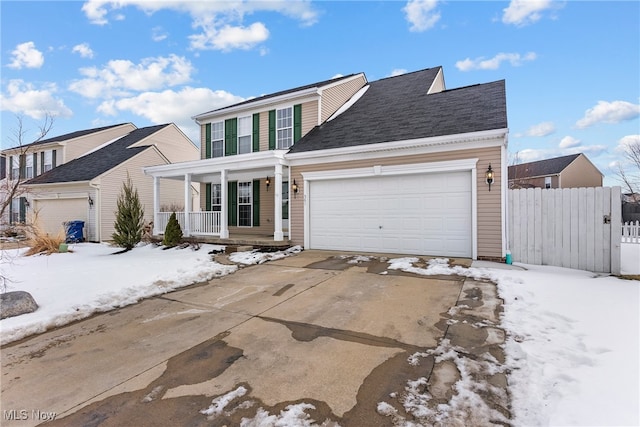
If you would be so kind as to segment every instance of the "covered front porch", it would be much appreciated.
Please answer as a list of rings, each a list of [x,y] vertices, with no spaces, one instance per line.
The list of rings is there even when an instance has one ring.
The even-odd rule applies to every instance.
[[[289,169],[284,158],[284,150],[269,151],[149,167],[144,169],[145,174],[153,177],[153,192],[154,208],[153,235],[163,235],[172,212],[161,205],[162,195],[161,179],[183,180],[183,210],[174,212],[185,237],[196,237],[200,240],[219,244],[243,244],[262,245],[266,241],[287,243],[289,223]],[[193,188],[200,189],[200,200],[193,200]]]

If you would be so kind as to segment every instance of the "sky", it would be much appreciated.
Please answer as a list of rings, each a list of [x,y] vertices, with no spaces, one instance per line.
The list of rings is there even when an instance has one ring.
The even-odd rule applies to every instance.
[[[640,321],[640,288],[637,281],[565,268],[516,264],[516,269],[504,269],[504,264],[482,262],[472,264],[471,268],[449,266],[447,259],[431,259],[426,266],[418,267],[418,257],[389,258],[387,270],[400,270],[423,275],[455,274],[479,280],[490,280],[497,284],[498,294],[504,301],[500,327],[507,332],[504,366],[494,360],[471,359],[446,339],[441,340],[437,347],[411,356],[407,362],[413,364],[430,355],[454,363],[462,374],[455,386],[457,393],[476,403],[473,395],[489,385],[475,382],[467,373],[508,370],[514,426],[616,426],[640,424]],[[118,249],[105,244],[79,243],[69,245],[70,252],[41,256],[22,256],[26,249],[0,251],[2,275],[10,279],[6,291],[28,291],[40,306],[35,312],[0,320],[2,345],[7,343],[102,312],[133,304],[144,298],[165,293],[192,284],[235,273],[239,267],[211,262],[209,252],[223,247],[205,244],[197,251],[189,248],[165,250],[155,245],[141,245],[128,252],[113,256]],[[312,402],[302,402],[276,414],[270,414],[259,408],[253,426],[310,425],[305,411]],[[434,412],[420,402],[427,402],[430,398],[416,380],[409,380],[403,396],[407,412],[418,416]],[[259,264],[296,255],[302,248],[295,246],[285,251],[269,253],[237,252],[230,255],[231,261],[243,265]],[[219,415],[232,399],[247,392],[243,386],[215,398],[209,408],[200,408],[204,415]],[[384,410],[391,407],[392,400],[378,402],[378,412],[389,416],[394,425],[410,427],[416,424]],[[451,401],[438,407],[444,417],[466,409],[464,400],[453,397]],[[479,419],[500,419],[501,415],[485,405],[473,408]],[[350,264],[369,260],[367,256],[351,254]],[[43,273],[48,279],[46,283],[41,280]],[[196,316],[201,310],[190,310]],[[452,308],[464,310],[465,305]]]
[[[583,151],[605,176],[604,185],[620,185],[613,172],[623,157],[624,147],[640,140],[640,1],[578,1],[524,0],[498,1],[415,0],[403,1],[156,1],[0,1],[0,89],[1,149],[17,146],[20,117],[25,131],[23,143],[34,141],[47,113],[55,119],[49,137],[91,128],[129,122],[139,127],[175,122],[193,142],[200,140],[193,116],[251,98],[362,71],[369,81],[442,65],[447,89],[505,79],[507,92],[510,163],[532,161]]]

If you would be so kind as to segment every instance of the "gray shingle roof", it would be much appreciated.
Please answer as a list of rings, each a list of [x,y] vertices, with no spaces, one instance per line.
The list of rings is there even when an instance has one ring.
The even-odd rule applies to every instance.
[[[351,74],[349,75],[335,78],[314,83],[265,95],[259,97],[253,98],[231,105],[223,107],[200,114],[196,116],[200,116],[223,111],[227,109],[234,108],[246,104],[248,104],[263,100],[296,92],[315,87],[321,87],[345,79],[352,77],[357,74]]]
[[[365,94],[347,110],[334,119],[318,126],[293,145],[290,151],[292,153],[404,140],[507,128],[505,80],[470,86],[430,94],[426,93],[441,68],[437,67],[371,82]]]
[[[97,128],[82,130],[54,137],[33,142],[24,146],[33,146],[55,142],[60,142],[76,138],[90,134],[95,133],[126,124],[126,123],[119,124]]]
[[[93,179],[106,172],[139,153],[149,148],[151,145],[137,147],[127,148],[131,145],[143,139],[169,125],[165,124],[137,129],[98,150],[56,167],[51,170],[28,181],[24,184],[40,184],[87,181]]]
[[[515,165],[508,167],[508,179],[520,179],[532,177],[557,175],[561,172],[578,157],[583,153],[574,154],[560,157]]]

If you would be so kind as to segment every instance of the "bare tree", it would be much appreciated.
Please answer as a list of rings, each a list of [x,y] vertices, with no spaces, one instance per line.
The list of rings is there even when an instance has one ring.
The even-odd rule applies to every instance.
[[[619,179],[623,184],[624,186],[631,194],[640,192],[640,142],[637,140],[626,145],[623,154],[623,161],[617,163],[617,168],[615,172]]]
[[[18,158],[23,159],[29,151],[33,143],[43,140],[53,127],[55,117],[47,112],[42,122],[39,127],[36,139],[32,141],[25,141],[28,131],[24,125],[24,120],[22,115],[16,115],[17,126],[9,138],[11,148],[19,150],[15,154]],[[13,172],[7,163],[6,177],[0,183],[0,218],[5,218],[5,215],[10,208],[13,199],[22,196],[26,193],[26,189],[22,185],[26,179],[20,171],[17,176],[13,176]],[[22,170],[23,166],[21,163],[19,169]]]

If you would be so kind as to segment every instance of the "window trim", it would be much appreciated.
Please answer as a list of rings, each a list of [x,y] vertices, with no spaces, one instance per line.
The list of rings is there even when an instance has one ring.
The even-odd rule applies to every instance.
[[[253,181],[249,180],[250,181],[237,181],[237,227],[245,228],[249,228],[253,227]],[[249,212],[249,225],[241,225],[242,218],[240,210],[241,206],[248,206]],[[241,189],[246,186],[249,192],[248,196],[249,202],[241,202]]]
[[[282,108],[275,108],[275,143],[276,149],[289,149],[294,143],[294,106],[290,105]],[[280,127],[280,120],[278,116],[278,113],[285,110],[289,110],[290,114],[289,115],[290,125],[285,127]],[[281,145],[280,132],[282,130],[289,130],[289,137],[288,137],[290,144],[286,146]]]
[[[224,141],[224,129],[225,125],[223,120],[210,123],[210,150],[211,158],[219,158],[225,156]],[[220,134],[220,138],[214,138],[214,129],[217,125],[221,125],[219,130]],[[216,143],[219,143],[219,152],[222,154],[217,156],[214,154],[216,153],[215,146]]]
[[[239,154],[245,154],[253,152],[253,115],[247,115],[245,116],[239,116],[237,119],[237,135],[236,144],[237,142],[236,153]],[[248,151],[244,152],[241,151],[241,146],[240,139],[248,137]],[[241,121],[245,121],[245,119],[248,124],[248,129],[244,129],[245,133],[241,133]]]
[[[52,169],[53,167],[53,150],[44,150],[42,169],[42,173],[46,172]],[[49,161],[49,163],[46,162]],[[49,157],[48,159],[46,158]],[[48,165],[48,170],[47,168]]]

